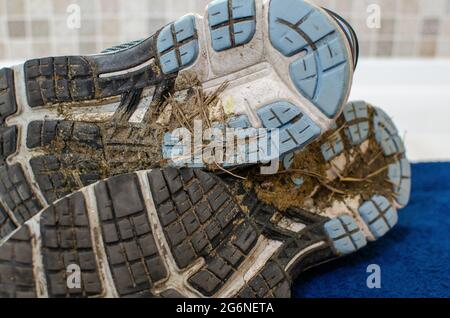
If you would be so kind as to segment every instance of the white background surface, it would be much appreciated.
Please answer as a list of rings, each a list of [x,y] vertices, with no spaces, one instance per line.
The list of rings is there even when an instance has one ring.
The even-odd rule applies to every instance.
[[[391,59],[385,60],[373,59],[360,60],[355,76],[351,100],[364,100],[374,105],[382,108],[393,118],[405,140],[409,159],[416,162],[423,161],[450,161],[450,60],[399,60]],[[15,64],[12,62],[0,62],[0,67]]]

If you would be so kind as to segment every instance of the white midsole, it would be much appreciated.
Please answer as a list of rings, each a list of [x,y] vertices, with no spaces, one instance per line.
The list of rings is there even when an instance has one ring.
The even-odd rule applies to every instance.
[[[300,94],[292,80],[289,71],[289,65],[299,57],[300,53],[289,58],[285,57],[272,46],[269,36],[269,0],[256,1],[256,16],[257,24],[263,25],[256,28],[256,32],[252,40],[246,45],[221,52],[217,52],[211,47],[212,42],[207,19],[196,14],[196,24],[198,32],[200,51],[199,56],[194,64],[179,73],[194,73],[203,84],[206,90],[214,89],[225,82],[229,83],[228,88],[222,93],[220,97],[223,104],[233,101],[236,115],[247,115],[249,118],[260,108],[275,101],[283,100],[291,103],[300,108],[302,112],[311,118],[324,132],[330,129],[339,115],[332,119],[323,114],[319,109],[306,98]],[[346,36],[335,21],[331,19],[344,38]],[[344,43],[351,57],[351,49],[349,43]],[[352,81],[353,73],[351,69],[350,82]],[[250,84],[245,78],[253,79]],[[350,88],[347,93],[346,101],[350,93]],[[267,69],[266,73],[261,71]],[[247,104],[251,107],[243,106]]]

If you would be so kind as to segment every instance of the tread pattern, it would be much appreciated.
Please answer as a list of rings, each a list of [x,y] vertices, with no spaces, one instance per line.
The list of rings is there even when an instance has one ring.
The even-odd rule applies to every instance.
[[[93,99],[95,96],[95,85],[93,77],[94,76],[93,69],[85,58],[75,57],[61,57],[36,59],[27,61],[24,65],[28,102],[31,107],[42,106],[49,103],[79,101]]]
[[[291,104],[286,102],[278,102],[263,107],[257,112],[265,128],[270,129],[279,129],[280,137],[280,145],[279,154],[281,155],[303,148],[320,135],[321,130],[314,122],[314,121],[304,114],[300,112],[298,108]]]
[[[77,155],[68,155],[63,155],[59,158],[53,155],[35,157],[31,159],[30,163],[37,182],[44,196],[48,202],[53,202],[71,193],[75,190],[94,183],[98,181],[102,178],[100,167],[97,162],[89,160],[85,158],[81,158]]]
[[[369,137],[369,131],[370,127],[369,118],[369,110],[365,102],[354,102],[347,105],[344,110],[344,117],[349,126],[345,130],[346,135],[351,142],[352,145],[358,145],[366,141]]]
[[[352,147],[360,145],[369,139],[370,135],[374,135],[377,142],[383,151],[384,158],[392,158],[392,162],[388,168],[388,173],[387,177],[392,184],[397,203],[402,207],[406,206],[410,199],[412,183],[411,165],[406,156],[405,146],[393,121],[383,110],[373,107],[362,101],[357,101],[348,104],[344,109],[342,119],[343,121],[344,133],[335,133],[328,141],[321,145],[322,152],[324,160],[329,162],[345,150],[344,137]]]
[[[204,257],[206,261],[205,266],[188,280],[190,284],[206,296],[212,296],[237,269],[256,243],[258,236],[258,232],[242,213],[228,193],[216,178],[206,173],[189,169],[165,169],[161,172],[156,170],[148,174],[157,211],[176,262],[182,270],[199,258]]]
[[[392,205],[386,197],[375,195],[368,201],[362,204],[359,211],[363,219],[370,229],[375,238],[378,239],[384,236],[388,232],[397,224],[398,220],[398,214],[396,209]]]
[[[14,91],[14,78],[13,71],[8,68],[0,69],[0,121],[2,126],[4,125],[7,117],[17,112],[17,108]]]
[[[48,290],[49,296],[53,298],[58,297],[89,297],[102,295],[103,289],[99,277],[95,255],[94,254],[89,222],[84,198],[82,193],[78,192],[48,208],[42,215],[40,219],[42,242],[42,250],[43,262],[47,278]],[[67,282],[69,274],[67,272],[70,265],[75,265],[80,267],[81,283],[80,288],[69,288]]]
[[[342,137],[338,134],[328,141],[321,146],[321,150],[324,158],[327,162],[338,156],[343,152],[344,152],[344,143]]]
[[[35,283],[32,260],[32,248],[30,231],[28,227],[24,226],[9,240],[5,244],[0,247],[0,298],[32,298],[36,297]]]
[[[48,202],[53,202],[71,193],[74,189],[78,189],[96,182],[101,179],[101,169],[98,160],[93,160],[92,156],[73,153],[73,146],[66,149],[67,145],[76,143],[77,147],[85,148],[87,153],[92,155],[98,153],[102,153],[104,148],[101,133],[99,127],[95,124],[71,122],[72,121],[34,121],[28,126],[27,145],[29,149],[43,148],[49,146],[56,140],[61,143],[60,150],[62,153],[55,155],[51,154],[33,157],[30,162],[35,178],[43,194]]]
[[[0,204],[0,238],[4,238],[17,229],[17,226],[13,221],[2,204]]]
[[[291,209],[285,212],[284,216],[295,222],[304,224],[305,228],[300,233],[294,233],[280,228],[274,219],[274,215],[278,213],[277,209],[260,201],[254,191],[249,191],[243,190],[242,185],[238,185],[237,193],[244,195],[241,204],[244,205],[249,212],[251,218],[259,229],[265,236],[277,240],[284,241],[282,248],[275,254],[267,264],[263,272],[272,273],[271,277],[278,277],[275,284],[275,288],[267,288],[267,284],[262,284],[266,279],[259,274],[240,292],[239,297],[246,298],[275,297],[287,298],[290,297],[290,288],[292,280],[298,277],[300,273],[309,268],[321,263],[335,258],[339,256],[333,248],[331,243],[303,255],[295,260],[295,264],[290,264],[292,260],[296,257],[298,253],[315,244],[320,242],[327,241],[328,236],[323,225],[330,220],[328,218],[299,209]],[[287,274],[286,278],[280,280],[278,269],[282,269]]]
[[[270,298],[291,298],[291,284],[280,265],[273,261],[269,261],[259,273],[255,277],[251,279],[247,286],[240,291],[237,297],[247,299]]]
[[[374,125],[376,128],[376,138],[379,143],[383,149],[385,156],[390,156],[396,154],[405,154],[405,149],[404,144],[395,125],[390,118],[385,112],[380,109],[376,109],[374,119]]]
[[[157,42],[157,49],[162,71],[166,74],[177,72],[182,68],[186,67],[193,63],[197,58],[199,49],[198,38],[195,22],[195,17],[192,15],[188,15],[169,25],[162,29],[158,35]]]
[[[389,179],[394,186],[394,191],[396,195],[396,199],[398,203],[402,206],[406,206],[409,202],[412,185],[412,180],[411,163],[405,158],[403,158],[395,163],[394,163],[389,166],[388,175]]]
[[[343,255],[347,255],[353,253],[367,245],[367,241],[365,235],[359,228],[355,220],[351,216],[345,215],[338,218],[333,219],[325,224],[325,230],[330,239],[333,243],[333,245],[338,254]]]
[[[17,128],[18,127],[15,126],[11,127],[0,127],[0,161],[5,161],[8,157],[16,152],[17,146]]]
[[[116,288],[120,296],[125,297],[152,296],[150,291],[154,284],[166,278],[168,274],[157,247],[150,225],[146,208],[136,175],[121,175],[95,185],[95,192],[105,247]]]
[[[6,165],[0,166],[0,196],[2,200],[13,214],[16,220],[21,224],[22,224],[39,212],[42,208],[41,204],[37,199],[35,195],[32,191],[25,177],[22,167],[18,164],[10,166]]]
[[[256,31],[256,9],[254,0],[216,0],[208,5],[208,19],[210,30],[213,49],[217,52],[244,45],[251,41]]]
[[[99,248],[104,248],[113,283],[120,297],[182,297],[181,292],[171,287],[160,294],[155,292],[154,287],[165,282],[170,275],[160,251],[160,240],[155,240],[156,235],[164,234],[178,268],[178,274],[185,275],[199,259],[206,261],[197,272],[186,278],[189,285],[208,298],[214,296],[233,274],[237,272],[253,250],[259,237],[264,236],[284,243],[281,247],[249,282],[238,292],[237,297],[254,298],[266,297],[289,298],[292,280],[301,272],[320,263],[346,254],[339,243],[342,238],[350,238],[355,246],[362,247],[354,219],[345,216],[332,220],[297,209],[287,211],[285,216],[295,222],[304,224],[305,228],[298,233],[279,226],[276,220],[277,210],[259,201],[255,193],[245,191],[242,183],[225,179],[229,187],[215,176],[198,170],[166,168],[147,172],[150,189],[142,189],[138,174],[121,175],[98,183],[82,191],[76,192],[48,207],[39,217],[41,239],[40,250],[44,266],[38,268],[45,274],[49,297],[104,297],[107,293],[99,272]],[[26,225],[9,241],[0,248],[0,297],[36,297],[34,276],[31,237]],[[94,213],[96,207],[103,245],[93,247],[92,226],[88,213]],[[67,285],[69,265],[76,265],[80,267],[81,288],[71,288]],[[155,212],[163,229],[163,233],[153,233],[148,214]],[[244,194],[241,204],[249,212],[245,215],[229,193]],[[151,193],[142,191],[151,191],[156,211],[147,211],[148,202],[143,199]],[[327,242],[329,237],[329,243],[304,253],[305,249],[319,242]],[[96,205],[87,205],[86,192],[94,195]],[[373,202],[380,203],[376,197]],[[379,205],[380,211],[385,210]]]
[[[17,144],[17,126],[7,127],[6,124],[6,119],[17,112],[17,107],[14,89],[14,74],[12,70],[8,68],[0,69],[0,164],[3,164],[9,156],[16,152]]]
[[[5,237],[13,231],[17,226],[22,224],[41,210],[42,206],[32,191],[30,186],[25,177],[24,171],[20,164],[10,165],[7,162],[7,158],[16,152],[17,146],[17,127],[6,127],[6,121],[7,117],[13,115],[17,110],[14,87],[14,75],[13,70],[6,68],[0,70],[0,197],[1,201],[0,212],[0,239]],[[11,217],[13,214],[14,220]]]
[[[350,64],[352,60],[344,44],[348,40],[339,33],[338,26],[331,22],[332,17],[328,18],[323,12],[302,0],[271,0],[269,14],[269,32],[272,45],[286,57],[291,57],[301,52],[305,53],[290,65],[291,78],[298,90],[326,115],[330,118],[334,118],[339,112],[345,101],[350,84]]]
[[[51,144],[57,137],[66,143],[71,141],[75,141],[97,149],[102,147],[102,138],[100,128],[95,124],[81,122],[65,121],[50,121],[32,121],[28,127],[27,142],[27,147],[30,149],[34,149],[40,147],[45,147]]]
[[[30,60],[24,64],[27,97],[30,107],[38,107],[52,104],[76,102],[118,96],[133,89],[138,89],[157,84],[163,81],[156,63],[151,63],[145,67],[112,76],[100,76],[121,71],[125,71],[150,61],[154,58],[153,36],[126,50],[118,51],[112,53],[93,56],[70,56],[52,57]]]
[[[379,144],[383,150],[386,157],[393,156],[393,157],[397,156],[395,162],[389,166],[388,173],[388,178],[393,185],[393,189],[396,196],[396,201],[401,207],[405,207],[409,202],[411,194],[412,182],[411,164],[406,157],[406,150],[402,139],[399,135],[399,132],[391,118],[382,110],[378,108],[374,108],[373,124],[375,128],[375,137]]]

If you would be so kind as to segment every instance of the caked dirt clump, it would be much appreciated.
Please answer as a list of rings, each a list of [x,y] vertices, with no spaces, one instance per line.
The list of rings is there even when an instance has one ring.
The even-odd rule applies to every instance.
[[[360,197],[360,201],[367,200],[375,194],[381,195],[394,200],[393,185],[388,181],[388,166],[398,160],[397,156],[385,157],[382,149],[376,140],[373,127],[371,125],[369,139],[359,146],[352,146],[343,132],[347,125],[342,119],[338,123],[339,128],[324,135],[318,140],[296,154],[293,164],[289,170],[282,170],[276,175],[269,176],[250,173],[245,183],[247,189],[255,191],[259,199],[266,203],[274,206],[281,211],[285,211],[290,208],[300,208],[322,210],[332,207],[336,202],[345,202],[353,198]],[[337,133],[341,135],[344,143],[345,152],[330,162],[326,162],[322,156],[321,145],[336,138]],[[291,179],[302,178],[304,182],[299,188]],[[370,115],[370,123],[373,125],[373,111]]]
[[[87,128],[86,136],[82,138],[66,131],[56,131],[54,138],[50,143],[38,151],[47,156],[52,155],[62,164],[59,172],[79,186],[87,185],[77,181],[81,175],[89,172],[83,170],[84,163],[89,162],[91,167],[95,166],[100,179],[131,172],[164,166],[167,162],[161,157],[163,140],[165,134],[179,128],[185,128],[194,134],[194,120],[201,121],[203,129],[210,128],[214,125],[225,123],[227,119],[220,102],[219,96],[226,87],[226,83],[209,93],[204,92],[199,81],[186,75],[177,77],[176,82],[167,84],[155,90],[135,90],[123,96],[120,101],[120,105],[115,112],[108,115],[99,113],[97,117],[93,116],[90,112],[83,113],[83,109],[99,107],[112,102],[113,99],[98,101],[94,104],[90,103],[80,103],[76,105],[65,104],[58,107],[59,115],[65,119],[60,121],[70,125],[81,123]],[[131,117],[142,102],[150,103],[148,110],[140,123],[130,122]]]
[[[204,92],[201,85],[196,78],[188,74],[183,76],[178,76],[177,80],[158,88],[154,91],[136,90],[122,96],[118,109],[108,117],[82,119],[83,124],[90,125],[90,133],[84,138],[57,134],[51,143],[40,150],[45,154],[55,156],[61,163],[61,174],[78,188],[87,184],[79,178],[85,173],[92,173],[92,171],[83,171],[86,162],[90,168],[95,167],[98,180],[121,174],[164,166],[167,162],[161,157],[163,138],[165,134],[179,128],[187,128],[193,135],[195,119],[201,121],[203,130],[218,125],[224,127],[229,115],[225,111],[218,96],[226,89],[227,83],[208,93]],[[344,134],[346,124],[342,118],[338,123],[338,129],[327,133],[318,140],[296,154],[292,166],[287,170],[282,168],[277,175],[260,175],[258,168],[241,169],[237,172],[224,170],[218,164],[207,167],[213,172],[229,174],[243,181],[245,188],[250,191],[255,191],[260,200],[275,207],[281,211],[291,208],[325,209],[332,206],[336,201],[344,201],[348,198],[359,196],[364,200],[376,193],[393,199],[392,187],[387,178],[388,165],[396,161],[395,157],[385,157],[374,136],[374,128],[370,127],[370,137],[363,145],[352,146]],[[345,152],[330,163],[325,161],[322,155],[321,146],[332,139],[341,136],[345,145]],[[130,123],[130,118],[140,104],[147,99],[150,105],[141,123]],[[74,106],[66,105],[60,111],[66,122],[81,121],[74,114]],[[303,184],[299,187],[291,180],[302,178]]]

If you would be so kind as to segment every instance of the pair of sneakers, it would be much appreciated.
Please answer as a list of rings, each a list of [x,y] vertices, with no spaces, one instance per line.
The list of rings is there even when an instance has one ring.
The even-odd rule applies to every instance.
[[[207,7],[205,16],[187,15],[163,28],[150,38],[112,48],[98,55],[40,58],[0,71],[0,297],[290,297],[292,282],[300,273],[316,265],[353,253],[385,235],[398,221],[397,211],[408,203],[411,184],[411,171],[402,141],[394,124],[383,111],[364,102],[347,103],[358,55],[357,37],[348,23],[336,14],[301,0],[215,0]]]

